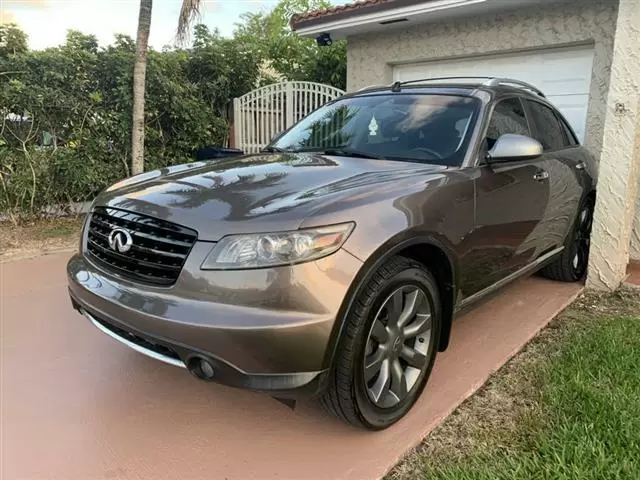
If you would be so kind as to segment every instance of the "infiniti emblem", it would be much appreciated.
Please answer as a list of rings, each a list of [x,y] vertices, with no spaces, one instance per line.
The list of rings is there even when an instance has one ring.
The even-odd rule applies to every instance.
[[[127,230],[120,228],[114,228],[110,233],[108,237],[108,241],[109,247],[113,250],[121,253],[125,253],[129,251],[133,244],[133,240],[131,234]]]

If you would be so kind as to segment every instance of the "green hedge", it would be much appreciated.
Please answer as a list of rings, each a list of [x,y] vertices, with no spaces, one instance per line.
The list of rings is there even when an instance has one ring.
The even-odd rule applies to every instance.
[[[15,216],[24,215],[37,215],[43,212],[45,208],[62,206],[91,199],[105,187],[126,175],[124,165],[104,158],[92,158],[80,149],[59,148],[42,150],[33,149],[25,153],[17,154],[7,149],[0,149],[0,162],[3,171],[0,180],[0,212],[4,215]]]
[[[0,215],[36,215],[45,207],[89,200],[107,185],[128,175],[131,121],[132,77],[135,48],[133,40],[120,35],[114,44],[100,49],[94,37],[70,31],[65,45],[41,51],[29,51],[24,47],[0,55],[0,82]],[[148,57],[146,114],[146,150],[145,169],[150,169],[191,160],[198,149],[208,145],[224,145],[227,135],[231,99],[252,89],[258,76],[258,59],[242,50],[238,43],[200,30],[200,36],[208,39],[201,47],[188,50],[150,51]]]

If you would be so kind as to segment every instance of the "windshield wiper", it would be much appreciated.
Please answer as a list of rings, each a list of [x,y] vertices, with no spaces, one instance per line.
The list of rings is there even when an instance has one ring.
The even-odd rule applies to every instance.
[[[361,151],[345,147],[331,148],[318,152],[327,155],[345,156],[357,158],[374,159],[384,160],[385,157]]]

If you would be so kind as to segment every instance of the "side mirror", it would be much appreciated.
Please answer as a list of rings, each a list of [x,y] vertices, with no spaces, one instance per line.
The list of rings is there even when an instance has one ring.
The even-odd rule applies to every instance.
[[[512,134],[506,134],[499,137],[492,149],[488,152],[487,159],[487,163],[496,163],[519,160],[535,159],[543,154],[543,147],[540,142],[527,136]]]

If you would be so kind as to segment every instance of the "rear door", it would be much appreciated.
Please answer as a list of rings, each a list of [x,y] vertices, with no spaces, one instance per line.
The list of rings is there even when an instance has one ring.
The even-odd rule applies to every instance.
[[[579,145],[571,131],[560,116],[549,106],[545,103],[530,99],[525,99],[533,135],[543,145],[544,153],[540,165],[542,169],[548,173],[549,201],[538,229],[538,237],[542,240],[543,250],[549,250],[563,246],[566,237],[571,230],[573,222],[576,217],[583,190],[579,177],[581,170],[584,166]]]
[[[536,258],[542,249],[542,238],[544,231],[538,228],[546,213],[549,196],[549,184],[545,175],[545,159],[521,160],[490,165],[485,162],[486,154],[500,136],[506,134],[517,134],[531,136],[530,127],[521,98],[515,96],[500,100],[495,106],[490,117],[483,149],[479,156],[479,162],[474,171],[476,210],[474,230],[467,240],[467,248],[464,263],[462,284],[465,296],[471,295],[491,285],[523,267]]]

